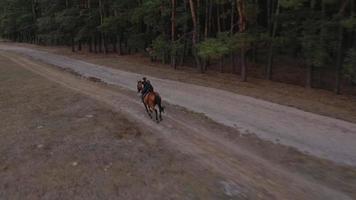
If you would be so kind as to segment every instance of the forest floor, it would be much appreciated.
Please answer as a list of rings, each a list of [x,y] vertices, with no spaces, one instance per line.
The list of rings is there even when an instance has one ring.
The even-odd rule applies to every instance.
[[[146,116],[139,99],[134,92],[118,86],[106,84],[89,77],[89,80],[48,64],[6,51],[0,51],[0,117],[1,135],[0,148],[0,199],[137,199],[352,199],[356,198],[356,168],[339,164],[304,153],[288,146],[260,139],[254,134],[243,134],[235,129],[215,122],[203,115],[166,103],[168,113],[164,115],[164,121],[158,125]],[[60,60],[64,63],[68,60]]]

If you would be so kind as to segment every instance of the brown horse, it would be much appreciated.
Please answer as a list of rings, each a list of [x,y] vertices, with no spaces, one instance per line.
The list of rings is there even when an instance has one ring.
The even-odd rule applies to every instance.
[[[152,117],[152,113],[154,110],[157,123],[160,121],[162,121],[162,117],[161,113],[164,112],[164,108],[161,104],[161,99],[160,95],[156,92],[154,92],[152,91],[145,95],[145,96],[143,99],[143,103],[145,107],[146,111],[150,117],[151,119]],[[143,91],[144,86],[142,81],[138,81],[137,84],[137,92],[139,93]],[[159,119],[158,116],[158,111],[157,113],[156,105],[158,106],[159,110]]]

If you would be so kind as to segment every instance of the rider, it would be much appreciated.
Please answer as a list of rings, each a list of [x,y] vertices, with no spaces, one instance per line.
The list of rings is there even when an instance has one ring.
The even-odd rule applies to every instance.
[[[149,80],[148,81],[146,77],[143,77],[142,82],[143,86],[142,95],[142,101],[146,95],[150,92],[153,92],[154,90],[154,89]]]

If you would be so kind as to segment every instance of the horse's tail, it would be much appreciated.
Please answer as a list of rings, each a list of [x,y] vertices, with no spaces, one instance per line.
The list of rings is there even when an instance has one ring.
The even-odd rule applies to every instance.
[[[158,104],[159,110],[160,112],[164,112],[164,108],[165,109],[163,105],[162,107],[162,100],[159,94],[157,93],[155,93],[156,100],[157,106]]]

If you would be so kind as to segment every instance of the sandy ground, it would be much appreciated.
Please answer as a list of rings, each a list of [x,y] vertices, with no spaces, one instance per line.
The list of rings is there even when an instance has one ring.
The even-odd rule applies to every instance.
[[[0,199],[22,200],[27,199],[152,199],[221,199],[230,197],[224,193],[225,182],[214,173],[210,172],[198,165],[190,155],[183,154],[173,149],[149,131],[140,127],[126,118],[117,110],[113,111],[110,105],[93,99],[28,71],[0,56],[0,163]]]
[[[146,116],[139,99],[135,93],[121,87],[92,82],[40,62],[31,60],[11,53],[1,52],[3,56],[1,66],[1,99],[1,115],[8,120],[1,122],[2,132],[0,169],[0,197],[14,199],[35,198],[50,199],[61,199],[74,196],[78,199],[96,199],[121,197],[122,199],[196,199],[356,199],[356,168],[344,166],[297,151],[292,148],[259,139],[253,134],[242,134],[234,128],[223,126],[201,115],[166,103],[168,112],[164,116],[164,121],[158,125]]]
[[[264,139],[280,142],[285,145],[291,146],[319,157],[326,158],[343,164],[356,165],[356,159],[355,155],[356,149],[356,124],[306,112],[296,109],[221,90],[152,77],[149,77],[166,101],[176,105],[182,106],[193,111],[204,114],[215,121],[231,127],[233,127],[244,133],[253,133]],[[50,53],[27,48],[7,46],[6,49],[23,54],[30,57],[65,69],[69,69],[86,77],[95,77],[107,83],[124,87],[128,89],[135,90],[136,81],[144,75],[105,67]],[[6,46],[0,46],[4,50]]]

